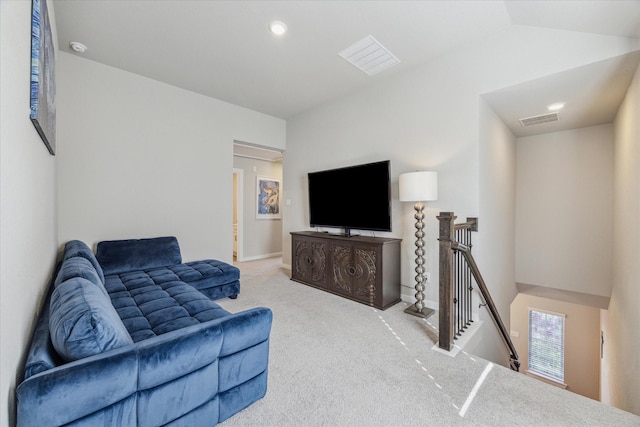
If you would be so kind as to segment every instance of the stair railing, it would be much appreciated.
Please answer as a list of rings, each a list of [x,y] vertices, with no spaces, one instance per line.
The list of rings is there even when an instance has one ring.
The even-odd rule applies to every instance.
[[[440,223],[439,252],[439,347],[450,352],[453,347],[455,341],[469,326],[473,321],[472,316],[473,312],[472,295],[473,287],[472,276],[479,288],[481,296],[489,310],[492,318],[510,352],[510,368],[519,372],[518,355],[473,256],[471,252],[471,232],[478,231],[478,218],[467,218],[467,223],[455,224],[456,216],[451,212],[441,212],[438,218]]]
[[[451,212],[442,212],[438,218],[440,222],[440,252],[439,256],[440,262],[440,287],[439,291],[440,297],[439,323],[440,327],[440,347],[448,351],[452,349],[454,341],[473,323],[473,311],[472,298],[473,285],[470,271],[461,254],[453,249],[452,244],[456,242],[464,244],[471,248],[471,232],[477,231],[477,218],[468,218],[466,223],[455,224],[456,217]]]

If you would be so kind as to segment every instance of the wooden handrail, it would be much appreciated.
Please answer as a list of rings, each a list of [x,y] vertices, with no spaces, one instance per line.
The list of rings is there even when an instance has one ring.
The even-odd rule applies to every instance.
[[[455,224],[455,228],[456,230],[463,229],[468,229],[471,231],[477,232],[478,230],[478,222],[477,218],[467,218],[467,222]]]
[[[473,256],[468,246],[456,242],[452,242],[452,249],[461,252],[470,268],[474,278],[481,292],[482,296],[501,335],[510,352],[510,368],[516,371],[519,371],[520,364],[518,355],[514,345],[497,309]]]
[[[470,271],[488,308],[493,320],[510,352],[510,368],[518,372],[520,364],[517,352],[495,305],[471,252],[470,238],[467,245],[461,243],[456,240],[456,232],[463,230],[478,231],[478,218],[468,218],[465,223],[455,224],[456,216],[451,212],[441,212],[438,218],[440,226],[439,249],[439,267],[440,271],[439,284],[439,347],[448,351],[453,349],[454,335],[466,329],[466,325],[457,324],[453,313],[455,303],[461,304],[456,298],[455,289],[456,271],[460,274],[460,264],[464,263],[463,271],[465,276]],[[470,293],[472,289],[470,280],[468,289],[464,286],[457,285],[459,291],[463,289],[468,292],[466,301],[471,301]],[[455,262],[457,266],[454,272],[454,252],[461,253],[464,261],[460,260]]]

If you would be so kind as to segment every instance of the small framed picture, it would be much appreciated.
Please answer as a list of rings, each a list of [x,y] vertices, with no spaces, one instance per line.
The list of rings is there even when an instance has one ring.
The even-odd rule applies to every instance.
[[[281,219],[280,193],[281,189],[281,182],[279,179],[263,177],[257,177],[257,198],[256,219]]]

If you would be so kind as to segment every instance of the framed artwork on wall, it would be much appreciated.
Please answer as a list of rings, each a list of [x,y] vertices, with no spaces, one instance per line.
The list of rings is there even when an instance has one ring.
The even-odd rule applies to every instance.
[[[56,139],[55,76],[55,68],[54,47],[46,0],[32,0],[31,54],[30,103],[30,119],[51,155],[55,155]]]
[[[280,219],[281,217],[280,195],[281,183],[279,179],[263,177],[257,176],[257,202],[256,219]]]

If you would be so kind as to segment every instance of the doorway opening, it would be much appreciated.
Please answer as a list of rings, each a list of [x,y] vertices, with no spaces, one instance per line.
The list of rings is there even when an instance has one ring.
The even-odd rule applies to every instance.
[[[270,257],[281,253],[282,249],[281,220],[263,220],[255,211],[257,206],[256,191],[256,182],[258,178],[273,178],[282,181],[282,150],[274,149],[240,141],[234,141],[233,157],[233,258],[234,262],[239,262]],[[243,235],[251,236],[251,240],[245,241]]]

